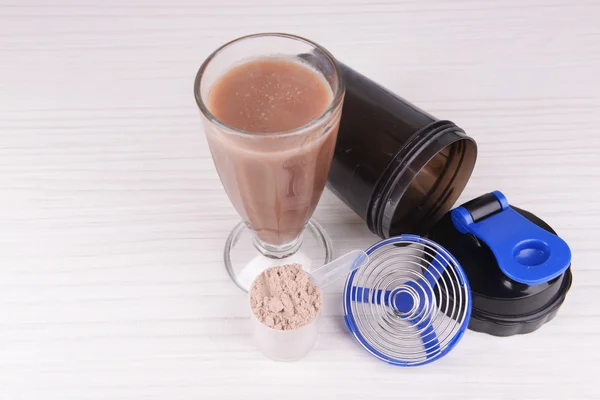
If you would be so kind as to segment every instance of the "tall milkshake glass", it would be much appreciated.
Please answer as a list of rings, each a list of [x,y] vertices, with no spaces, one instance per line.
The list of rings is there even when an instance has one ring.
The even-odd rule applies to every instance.
[[[194,88],[195,98],[200,109],[205,133],[217,171],[228,197],[243,221],[234,228],[225,244],[224,263],[235,284],[246,290],[257,275],[270,266],[298,262],[309,272],[330,261],[332,256],[330,240],[320,225],[310,220],[324,189],[334,153],[344,94],[344,85],[340,69],[330,53],[315,43],[297,36],[275,33],[249,35],[229,42],[212,53],[197,72]]]

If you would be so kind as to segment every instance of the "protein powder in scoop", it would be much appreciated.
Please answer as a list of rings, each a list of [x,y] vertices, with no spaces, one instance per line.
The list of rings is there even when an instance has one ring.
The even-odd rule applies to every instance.
[[[262,272],[254,281],[250,289],[250,304],[253,313],[260,322],[273,329],[285,331],[294,330],[309,324],[317,316],[323,305],[321,292],[308,275],[299,264],[291,264],[269,268]]]

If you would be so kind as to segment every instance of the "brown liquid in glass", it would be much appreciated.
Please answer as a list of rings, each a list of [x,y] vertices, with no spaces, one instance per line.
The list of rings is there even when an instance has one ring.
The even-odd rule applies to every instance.
[[[316,120],[327,110],[332,101],[332,92],[327,82],[315,71],[299,62],[284,58],[263,58],[246,62],[228,71],[215,82],[208,95],[208,108],[217,119],[234,130],[212,123],[205,124],[207,136],[215,164],[224,187],[231,201],[246,223],[257,232],[259,239],[269,244],[277,246],[292,242],[297,238],[312,215],[324,188],[332,160],[339,123],[339,110],[334,112],[335,116],[313,124],[301,131],[287,134],[283,132],[299,128]]]

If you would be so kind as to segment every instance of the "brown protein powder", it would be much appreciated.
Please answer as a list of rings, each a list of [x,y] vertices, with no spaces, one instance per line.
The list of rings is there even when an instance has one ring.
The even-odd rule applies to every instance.
[[[322,307],[322,298],[320,290],[298,263],[268,268],[262,272],[251,285],[250,292],[250,304],[253,312],[257,319],[267,326],[277,330],[294,330],[310,323],[317,315]]]

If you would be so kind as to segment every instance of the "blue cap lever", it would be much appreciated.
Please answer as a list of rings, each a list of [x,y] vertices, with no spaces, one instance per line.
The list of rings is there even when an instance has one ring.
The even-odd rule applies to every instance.
[[[515,281],[530,285],[540,284],[553,279],[560,275],[569,267],[571,260],[571,252],[566,242],[556,235],[543,229],[530,221],[511,208],[505,196],[499,190],[492,193],[497,199],[500,205],[500,211],[475,221],[469,211],[463,205],[451,211],[452,221],[457,230],[462,233],[470,233],[487,244],[493,253],[501,270],[510,278]]]

